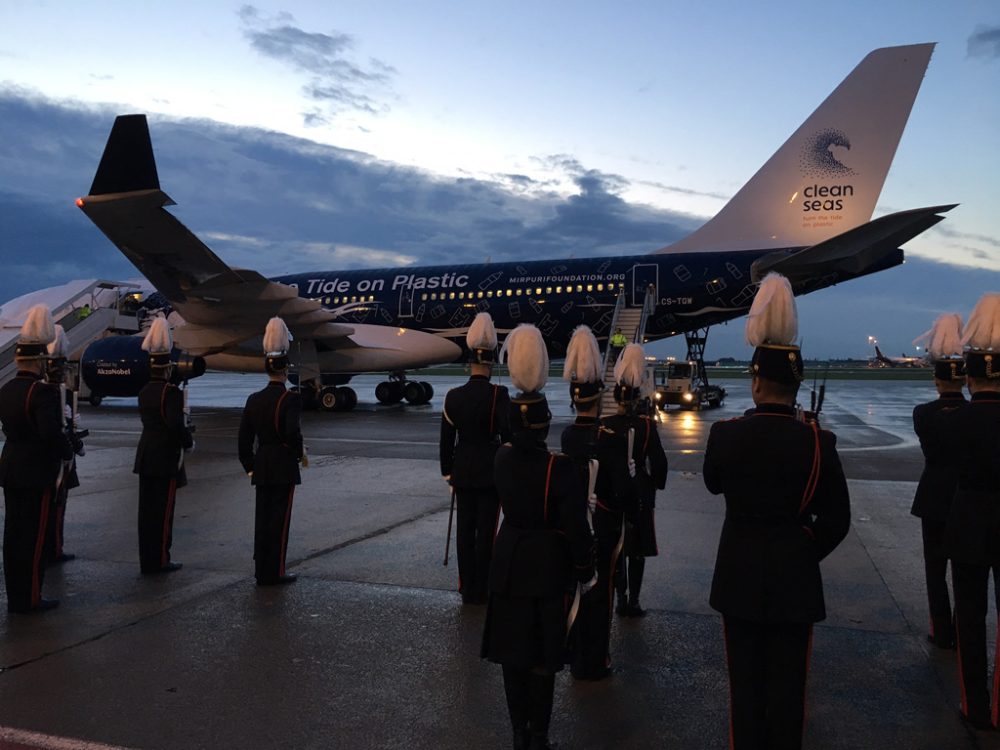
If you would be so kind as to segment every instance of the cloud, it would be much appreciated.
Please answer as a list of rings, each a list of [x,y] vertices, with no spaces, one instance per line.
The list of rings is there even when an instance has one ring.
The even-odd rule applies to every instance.
[[[396,70],[391,66],[376,59],[370,59],[364,64],[352,60],[355,39],[347,34],[335,32],[329,34],[305,31],[294,24],[294,18],[286,13],[267,18],[253,5],[244,5],[238,13],[245,36],[254,50],[263,56],[276,61],[309,76],[302,88],[303,95],[316,105],[302,113],[304,125],[315,127],[327,124],[339,113],[351,111],[378,114],[388,111],[388,105],[380,95],[388,90]]]
[[[977,26],[976,30],[969,38],[967,44],[967,53],[969,57],[980,57],[992,59],[1000,58],[1000,27],[995,27]]]

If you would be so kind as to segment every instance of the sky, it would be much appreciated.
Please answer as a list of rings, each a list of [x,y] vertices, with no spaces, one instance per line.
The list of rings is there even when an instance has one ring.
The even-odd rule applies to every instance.
[[[877,47],[935,41],[937,45],[874,215],[923,206],[959,203],[945,221],[907,244],[905,266],[799,299],[805,353],[819,357],[868,356],[867,337],[878,336],[888,354],[913,353],[912,341],[943,311],[968,313],[980,293],[1000,289],[1000,7],[994,0],[915,5],[907,0],[839,4],[629,2],[321,2],[257,3],[9,2],[0,6],[0,239],[0,302],[37,288],[85,277],[133,278],[136,272],[71,203],[88,189],[115,114],[147,112],[163,189],[179,204],[171,210],[228,263],[265,272],[646,253],[675,241],[714,215],[866,54]],[[740,320],[712,332],[708,350],[720,356],[745,356]]]

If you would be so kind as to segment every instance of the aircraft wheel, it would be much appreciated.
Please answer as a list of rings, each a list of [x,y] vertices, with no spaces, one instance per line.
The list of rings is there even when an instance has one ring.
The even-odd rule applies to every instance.
[[[321,389],[319,395],[319,402],[320,406],[323,411],[330,412],[338,410],[340,406],[340,394],[336,393],[338,389],[328,386]]]
[[[425,398],[425,390],[419,382],[415,381],[406,381],[403,388],[403,394],[409,404],[421,404],[426,403]]]
[[[96,394],[92,394],[88,397],[88,401],[92,406],[97,407],[101,404],[103,400],[103,396]]]
[[[375,393],[377,399],[380,403],[387,404],[392,404],[400,402],[404,396],[403,383],[396,381],[383,381],[376,386]]]
[[[434,393],[433,387],[430,383],[425,381],[421,381],[420,385],[424,391],[424,403],[428,403],[432,400]]]
[[[357,404],[357,394],[353,389],[346,387],[341,387],[336,389],[338,402],[340,410],[345,411],[352,411]]]
[[[387,381],[383,381],[378,384],[375,389],[375,394],[376,398],[380,403],[387,404],[391,403],[391,383]]]

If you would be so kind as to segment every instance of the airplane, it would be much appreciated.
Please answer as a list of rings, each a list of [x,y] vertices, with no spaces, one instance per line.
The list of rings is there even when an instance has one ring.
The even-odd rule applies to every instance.
[[[889,357],[883,354],[878,346],[877,341],[873,340],[873,344],[875,353],[875,360],[872,366],[879,367],[902,368],[924,368],[932,366],[926,357],[910,356],[903,354],[899,357]]]
[[[773,270],[787,276],[797,296],[902,264],[904,243],[936,224],[957,204],[917,208],[870,219],[935,45],[928,43],[878,49],[868,54],[713,219],[676,243],[642,255],[332,271],[296,271],[269,279],[255,271],[230,267],[165,209],[174,203],[160,188],[146,115],[121,115],[115,121],[89,194],[76,203],[151,283],[169,314],[176,346],[204,359],[211,370],[262,371],[261,334],[269,317],[280,314],[294,336],[292,356],[303,393],[328,411],[354,408],[358,395],[346,385],[358,373],[389,372],[374,393],[380,402],[427,403],[431,386],[406,379],[404,371],[462,360],[468,326],[478,311],[490,311],[501,338],[519,323],[533,323],[542,331],[553,358],[561,357],[575,326],[588,324],[601,341],[608,337],[617,305],[648,306],[645,341],[703,330],[747,313],[762,277]],[[91,363],[135,362],[144,357],[136,336],[104,338],[92,344],[83,358]],[[88,386],[111,393],[118,368],[106,366]]]

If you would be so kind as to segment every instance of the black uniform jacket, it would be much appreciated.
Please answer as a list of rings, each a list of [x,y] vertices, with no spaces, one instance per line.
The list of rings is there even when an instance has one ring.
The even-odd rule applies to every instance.
[[[303,454],[303,441],[300,429],[301,397],[297,391],[287,390],[284,384],[279,382],[270,382],[265,388],[249,396],[242,415],[238,438],[239,458],[246,472],[253,472],[252,485],[300,484],[299,461]]]
[[[490,591],[508,596],[545,598],[565,594],[575,581],[586,582],[593,577],[593,541],[587,521],[586,492],[575,462],[565,455],[552,454],[540,443],[534,446],[505,444],[499,448],[495,461],[494,477],[504,517],[494,543],[489,582]]]
[[[638,506],[636,487],[629,474],[627,465],[628,457],[627,432],[621,433],[606,426],[604,422],[591,417],[577,417],[576,421],[564,429],[561,438],[562,451],[576,461],[585,485],[589,480],[589,468],[587,461],[591,458],[597,458],[599,465],[595,488],[595,494],[605,509],[617,512],[634,512]]]
[[[957,486],[957,466],[949,460],[949,452],[943,438],[942,421],[937,418],[942,412],[949,411],[967,403],[961,392],[945,392],[936,400],[916,406],[913,411],[913,423],[925,460],[925,466],[919,481],[911,510],[912,515],[930,520],[943,522],[947,520],[951,501]]]
[[[955,409],[940,414],[942,438],[950,459],[957,468],[957,487],[951,506],[945,532],[945,551],[949,558],[962,562],[981,565],[1000,564],[1000,391],[981,391],[972,395],[970,402]]]
[[[742,418],[714,423],[710,432],[704,460],[704,482],[712,494],[725,493],[726,509],[710,599],[711,606],[726,615],[756,622],[815,622],[826,618],[819,562],[841,542],[850,528],[849,492],[836,449],[836,435],[796,419],[792,407],[765,403]],[[816,484],[806,510],[801,508],[812,475]]]
[[[656,491],[665,488],[668,470],[668,460],[662,445],[655,421],[648,416],[619,414],[601,419],[603,424],[618,433],[628,434],[630,428],[634,429],[633,459],[636,465],[635,483],[637,488],[640,505],[654,507]]]
[[[506,387],[490,383],[486,376],[473,375],[466,384],[448,391],[442,415],[440,438],[440,464],[442,476],[451,476],[451,484],[457,489],[488,488],[493,486],[493,469],[495,455],[500,444],[510,439],[509,418],[509,395]]]
[[[143,428],[137,449],[133,472],[144,476],[176,479],[177,487],[186,485],[186,474],[182,461],[183,450],[193,447],[192,435],[186,424],[183,409],[183,394],[177,386],[161,380],[152,380],[143,387],[138,397],[139,409]]]
[[[0,419],[6,439],[0,459],[0,486],[12,488],[38,488],[54,484],[58,476],[62,461],[72,458],[73,452],[64,428],[63,408],[58,387],[46,383],[38,376],[28,371],[21,371],[0,389]]]

